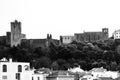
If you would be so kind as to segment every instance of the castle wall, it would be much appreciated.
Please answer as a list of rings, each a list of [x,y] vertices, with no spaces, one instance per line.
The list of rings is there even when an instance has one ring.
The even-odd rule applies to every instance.
[[[76,42],[77,41],[78,42],[82,41],[86,41],[90,42],[100,40],[104,40],[108,39],[108,28],[104,28],[103,27],[102,32],[90,32],[78,33],[74,34]]]

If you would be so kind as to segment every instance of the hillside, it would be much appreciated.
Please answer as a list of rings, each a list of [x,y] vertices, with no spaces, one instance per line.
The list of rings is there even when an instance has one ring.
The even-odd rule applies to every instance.
[[[3,45],[0,46],[0,58],[7,57],[7,58],[12,57],[14,60],[15,61],[30,62],[32,64],[31,66],[36,68],[37,69],[41,67],[46,67],[55,70],[67,70],[68,68],[80,65],[82,69],[87,70],[89,70],[95,67],[103,67],[107,69],[108,70],[116,71],[120,71],[120,46],[116,46],[119,44],[115,44],[115,41],[110,39],[109,40],[103,41],[98,41],[90,43],[86,42],[75,42],[75,41],[70,44],[66,45],[55,45],[51,43],[49,47],[45,48],[40,47],[36,48],[24,47],[20,46],[11,48]]]

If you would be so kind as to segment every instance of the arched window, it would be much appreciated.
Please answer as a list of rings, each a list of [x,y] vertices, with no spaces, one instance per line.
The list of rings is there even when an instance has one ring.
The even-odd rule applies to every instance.
[[[18,72],[22,72],[22,66],[20,65],[18,65]]]
[[[7,65],[3,65],[3,72],[7,72]]]
[[[40,80],[39,76],[38,79],[39,80]]]
[[[33,76],[32,79],[33,80],[34,80]]]

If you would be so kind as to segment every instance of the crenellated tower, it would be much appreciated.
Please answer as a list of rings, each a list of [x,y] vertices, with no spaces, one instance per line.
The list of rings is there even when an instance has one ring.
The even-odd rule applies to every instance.
[[[109,35],[109,33],[108,28],[102,28],[102,32],[104,37],[104,39],[108,39]]]
[[[20,45],[21,41],[21,22],[19,22],[16,20],[13,22],[11,22],[11,47]]]

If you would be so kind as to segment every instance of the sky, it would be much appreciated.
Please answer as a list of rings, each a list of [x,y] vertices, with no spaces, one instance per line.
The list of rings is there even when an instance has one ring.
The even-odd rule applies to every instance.
[[[36,39],[42,38],[46,38],[47,34],[52,34],[52,37],[56,39],[59,39],[59,36],[62,35],[74,35],[74,33],[83,33],[83,31],[90,31],[88,32],[97,31],[102,31],[102,28],[109,28],[109,36],[111,36],[114,31],[118,29],[120,29],[120,0],[0,0],[0,36],[5,35],[7,31],[10,31],[10,22],[12,22],[15,20],[17,20],[21,22],[22,24],[22,33],[26,34],[26,36],[28,39],[33,38],[33,39],[38,38]]]

